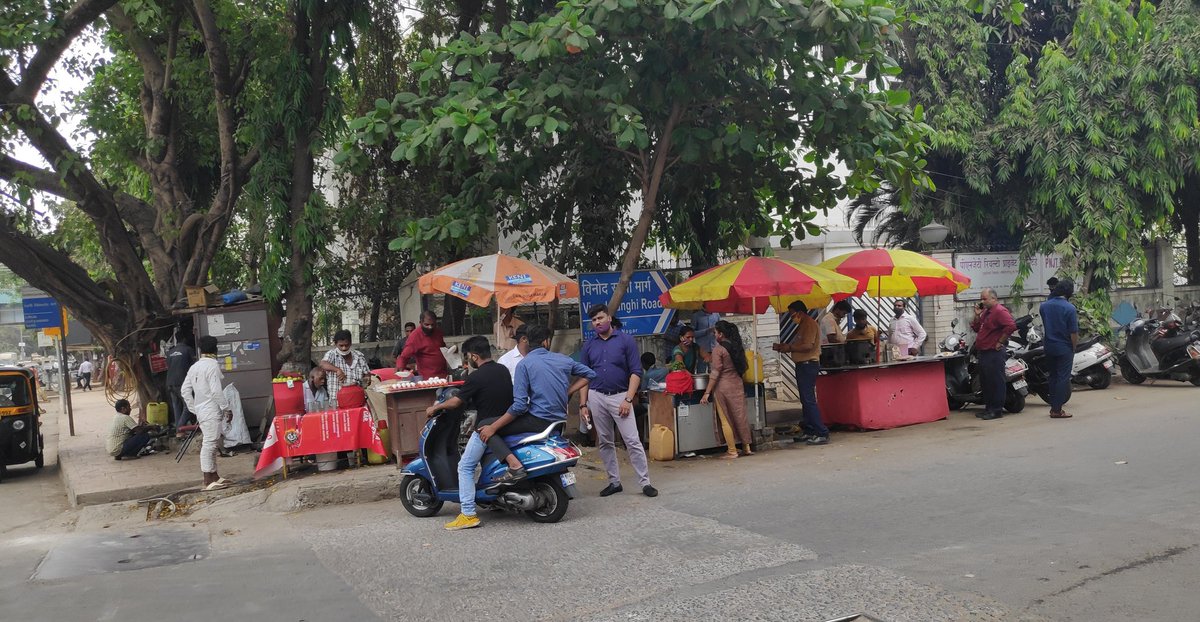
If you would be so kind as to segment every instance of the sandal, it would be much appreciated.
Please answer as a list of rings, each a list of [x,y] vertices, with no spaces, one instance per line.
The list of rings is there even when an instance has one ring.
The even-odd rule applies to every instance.
[[[1052,412],[1049,416],[1052,418],[1072,418],[1073,415],[1064,411],[1062,411],[1056,414]]]
[[[727,460],[731,460],[739,458],[739,455],[736,453],[725,453],[718,459]]]
[[[205,491],[212,491],[221,490],[227,488],[228,484],[223,483],[219,480],[211,483],[204,488]]]

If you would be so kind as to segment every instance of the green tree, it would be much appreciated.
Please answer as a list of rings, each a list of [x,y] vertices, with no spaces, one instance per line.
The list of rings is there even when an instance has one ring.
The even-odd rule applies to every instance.
[[[355,122],[359,144],[376,145],[391,138],[400,141],[393,158],[436,163],[464,178],[442,214],[410,232],[402,247],[479,236],[490,219],[529,221],[512,215],[545,204],[529,200],[537,191],[569,179],[562,187],[588,189],[578,175],[601,177],[600,202],[626,197],[640,203],[639,215],[623,245],[622,276],[612,302],[620,300],[647,240],[672,175],[704,169],[720,205],[735,204],[725,194],[751,195],[758,212],[747,222],[766,222],[771,214],[783,218],[789,239],[808,211],[829,208],[844,196],[874,189],[887,180],[905,193],[930,181],[920,172],[923,126],[906,106],[908,93],[890,90],[887,78],[899,70],[883,46],[894,39],[901,17],[883,0],[853,0],[774,3],[746,0],[719,3],[696,0],[573,0],[524,21],[515,19],[478,34],[467,32],[422,55],[420,89],[398,95]],[[564,195],[555,212],[573,218],[567,207],[586,208],[592,199]],[[626,227],[620,205],[607,204],[610,227]],[[845,162],[851,172],[842,179],[836,175],[834,160]],[[353,149],[342,157],[358,158]]]
[[[334,237],[332,211],[322,192],[317,192],[318,160],[344,123],[344,108],[339,85],[348,71],[352,71],[355,45],[353,29],[367,22],[366,2],[345,0],[288,0],[279,17],[287,35],[280,54],[269,58],[275,62],[260,61],[275,75],[291,77],[275,83],[266,94],[264,104],[252,118],[257,132],[256,143],[263,145],[263,157],[248,193],[265,211],[268,230],[267,255],[261,267],[263,292],[271,302],[282,302],[285,309],[281,361],[302,370],[310,364],[313,333],[313,303],[318,281],[317,270]]]
[[[0,178],[23,194],[38,190],[73,202],[94,230],[99,249],[120,288],[105,288],[65,250],[13,218],[0,218],[0,261],[29,283],[53,295],[87,326],[113,354],[130,361],[141,378],[142,404],[149,402],[155,390],[147,369],[136,361],[145,348],[173,323],[167,310],[182,296],[184,284],[203,284],[258,153],[239,138],[248,83],[256,78],[251,61],[259,15],[246,15],[253,7],[228,2],[195,0],[189,4],[106,0],[79,0],[73,3],[14,0],[0,7]],[[93,156],[76,150],[58,127],[67,111],[64,102],[50,102],[40,98],[52,69],[59,64],[81,33],[94,26],[114,56],[97,78],[114,85],[107,125],[97,125],[98,147]],[[22,140],[37,150],[49,168],[18,160],[13,154]],[[68,53],[67,66],[87,65]],[[92,107],[87,113],[93,119],[105,113]],[[111,158],[123,148],[122,165]]]

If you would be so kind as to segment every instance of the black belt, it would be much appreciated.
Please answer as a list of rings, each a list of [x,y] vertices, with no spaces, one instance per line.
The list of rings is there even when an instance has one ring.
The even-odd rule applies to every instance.
[[[613,396],[627,393],[628,389],[612,392],[608,392],[592,389],[597,393],[607,396]]]

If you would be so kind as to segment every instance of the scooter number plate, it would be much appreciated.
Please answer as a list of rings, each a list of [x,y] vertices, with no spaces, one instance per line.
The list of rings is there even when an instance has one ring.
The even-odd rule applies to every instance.
[[[1026,380],[1019,380],[1013,383],[1013,388],[1017,390],[1025,389],[1028,386]]]
[[[574,485],[577,481],[575,473],[565,473],[560,475],[561,482],[564,487]]]
[[[1111,360],[1108,360],[1104,361],[1103,366],[1108,370],[1112,370],[1114,366],[1112,361]]]

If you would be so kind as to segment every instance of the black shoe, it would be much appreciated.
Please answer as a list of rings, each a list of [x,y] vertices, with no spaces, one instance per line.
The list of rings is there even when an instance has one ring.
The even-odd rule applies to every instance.
[[[606,497],[623,491],[623,487],[619,484],[610,484],[600,492],[600,497]]]
[[[816,436],[808,433],[804,433],[799,436],[794,437],[793,440],[795,444],[805,443]]]
[[[527,476],[527,471],[522,467],[515,470],[510,467],[506,472],[494,480],[494,484],[498,485],[515,483],[526,478]]]
[[[645,485],[642,490],[643,494],[648,497],[655,497],[659,494],[657,489],[650,485]]]
[[[1002,413],[996,412],[989,412],[991,413],[986,413],[979,417],[980,419],[985,420],[993,420],[1001,418],[1003,416]]]
[[[814,436],[806,440],[806,444],[816,446],[829,444],[830,440],[828,436]]]

